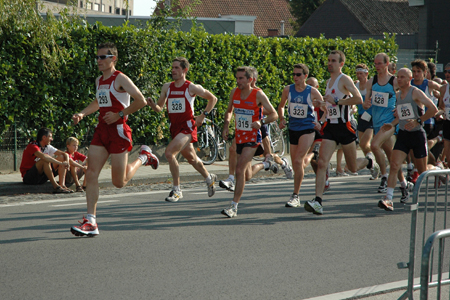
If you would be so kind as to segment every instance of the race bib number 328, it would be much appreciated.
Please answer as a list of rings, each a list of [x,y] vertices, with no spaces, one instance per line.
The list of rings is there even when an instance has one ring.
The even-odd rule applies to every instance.
[[[168,101],[168,107],[169,113],[184,113],[186,108],[185,105],[185,99],[183,98],[169,98]]]

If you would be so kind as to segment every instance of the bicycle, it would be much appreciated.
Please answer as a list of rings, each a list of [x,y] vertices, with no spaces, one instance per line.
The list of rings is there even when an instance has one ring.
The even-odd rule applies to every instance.
[[[280,157],[284,155],[285,151],[285,147],[286,143],[284,138],[283,131],[281,130],[276,122],[273,122],[268,124],[268,136],[270,141],[271,149],[272,154],[276,154]],[[266,158],[262,155],[254,157],[255,160],[261,161],[265,159]]]
[[[226,160],[226,147],[227,149],[226,141],[222,137],[222,133],[221,129],[215,122],[215,116],[217,109],[215,108],[210,111],[211,119],[205,118],[202,126],[198,128],[197,134],[198,140],[194,145],[195,150],[198,157],[202,160],[203,164],[207,165],[211,164],[219,157],[220,160]]]

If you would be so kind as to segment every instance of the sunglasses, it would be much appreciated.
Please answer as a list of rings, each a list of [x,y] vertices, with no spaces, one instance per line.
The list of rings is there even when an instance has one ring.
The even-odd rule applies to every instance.
[[[293,73],[293,76],[295,76],[299,77],[303,75],[303,73]]]
[[[450,73],[450,70],[444,70],[444,73]]]
[[[95,59],[100,60],[98,59],[103,60],[107,58],[113,57],[115,55],[100,55],[95,57],[97,58]]]

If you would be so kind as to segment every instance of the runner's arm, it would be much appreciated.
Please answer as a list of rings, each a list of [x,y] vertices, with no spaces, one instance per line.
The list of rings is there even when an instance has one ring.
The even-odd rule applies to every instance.
[[[363,103],[363,108],[366,110],[370,108],[372,104],[371,105],[371,100],[372,88],[373,78],[370,78],[366,84],[366,94],[365,99]]]
[[[147,99],[147,104],[155,111],[159,113],[160,112],[163,110],[167,97],[167,93],[170,85],[170,83],[165,83],[162,88],[160,96],[157,103],[155,103],[149,96]]]
[[[279,118],[279,128],[281,129],[285,128],[286,124],[286,122],[284,116],[285,108],[289,93],[289,86],[286,86],[283,90],[280,102],[277,109]]]
[[[233,96],[236,89],[235,87],[231,92],[230,94],[228,106],[224,116],[224,120],[223,129],[222,135],[223,139],[228,140],[229,130],[229,124],[231,120],[234,107],[233,106]]]

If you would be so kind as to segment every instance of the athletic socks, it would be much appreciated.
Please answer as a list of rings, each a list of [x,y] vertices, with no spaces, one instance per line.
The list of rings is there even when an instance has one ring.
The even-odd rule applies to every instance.
[[[234,175],[229,175],[228,179],[231,179],[229,180],[234,181]]]
[[[386,197],[388,200],[392,200],[393,198],[394,188],[392,188],[388,187],[387,190]]]
[[[233,201],[230,203],[235,207],[233,208],[237,209],[238,205],[239,204]]]
[[[141,160],[142,164],[143,165],[145,165],[146,164],[148,159],[147,155],[142,154],[137,157]]]
[[[96,216],[91,214],[88,214],[87,213],[86,218],[90,224],[91,223],[93,225],[97,224],[96,223]]]
[[[266,161],[262,162],[263,165],[265,170],[268,170],[270,167],[270,163],[268,162],[264,162]]]
[[[407,183],[405,179],[403,182],[400,182],[400,185],[402,188],[406,188],[407,187]]]
[[[172,190],[174,191],[178,191],[177,192],[181,191],[181,190],[180,186],[173,186]]]

